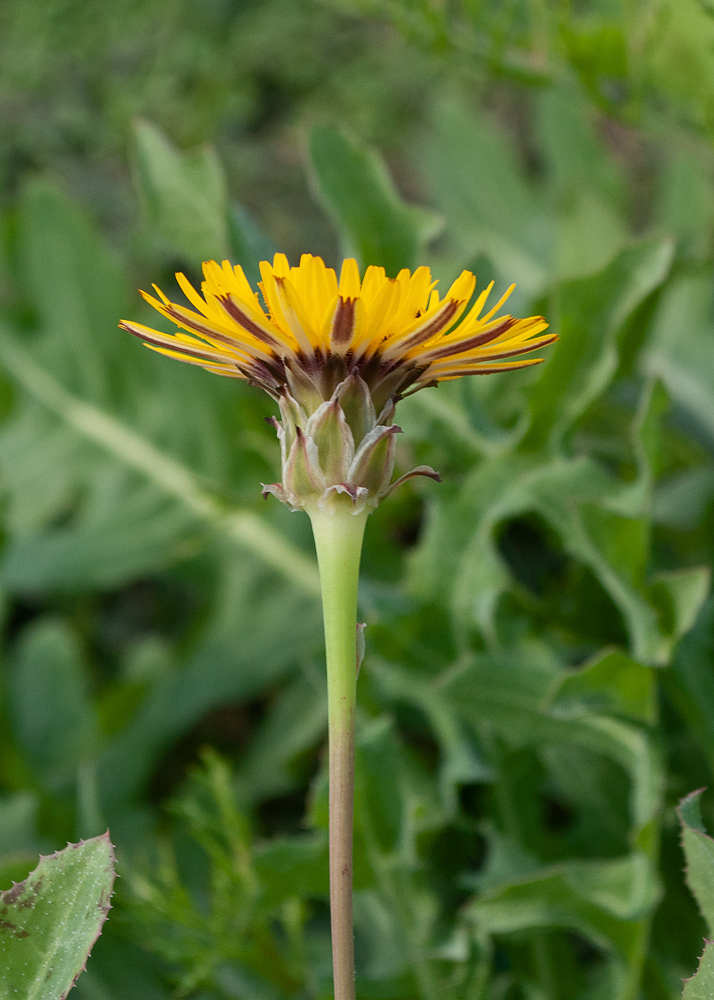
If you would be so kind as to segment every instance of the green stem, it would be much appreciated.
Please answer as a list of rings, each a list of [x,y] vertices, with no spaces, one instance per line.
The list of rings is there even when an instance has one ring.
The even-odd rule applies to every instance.
[[[321,585],[326,651],[328,692],[329,768],[329,823],[330,891],[334,992],[335,1000],[355,1000],[355,990],[352,897],[352,859],[355,733],[357,596],[360,558],[367,511],[353,515],[351,505],[345,504],[328,513],[314,507],[308,508],[314,534]]]

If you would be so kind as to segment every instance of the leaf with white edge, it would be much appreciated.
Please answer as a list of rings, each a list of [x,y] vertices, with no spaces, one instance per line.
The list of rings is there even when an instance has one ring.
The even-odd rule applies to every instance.
[[[102,836],[72,845],[50,856],[41,857],[39,865],[25,880],[0,894],[0,997],[15,1000],[64,1000],[84,967],[109,911],[114,879],[114,852],[107,832]]]
[[[710,933],[714,934],[714,840],[706,833],[701,815],[700,799],[704,789],[699,789],[686,797],[679,803],[678,812],[682,829],[682,844],[687,863],[686,876],[689,887],[696,899],[702,914],[706,920]]]

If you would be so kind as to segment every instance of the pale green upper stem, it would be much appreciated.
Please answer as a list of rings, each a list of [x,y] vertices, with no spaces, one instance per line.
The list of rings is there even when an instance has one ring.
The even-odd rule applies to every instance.
[[[357,653],[356,635],[358,582],[362,543],[368,510],[353,515],[350,502],[346,502],[331,513],[320,511],[316,506],[308,509],[313,528],[321,582],[328,684],[330,893],[334,989],[335,1000],[355,1000],[352,895],[352,861]]]
[[[197,516],[211,524],[272,568],[279,572],[302,590],[314,594],[319,593],[319,581],[314,563],[283,537],[257,514],[248,510],[226,509],[220,501],[202,488],[191,470],[162,452],[150,442],[106,412],[73,396],[8,336],[2,335],[0,339],[0,362],[17,381],[40,402],[78,432],[145,476],[186,505]]]

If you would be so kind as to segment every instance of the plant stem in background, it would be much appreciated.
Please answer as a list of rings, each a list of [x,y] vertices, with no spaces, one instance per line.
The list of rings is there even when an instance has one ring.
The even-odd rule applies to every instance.
[[[326,651],[328,695],[329,755],[329,824],[330,892],[334,988],[335,1000],[354,1000],[355,990],[352,898],[352,860],[357,652],[356,630],[359,567],[367,510],[354,515],[350,501],[328,512],[321,512],[316,505],[308,508],[315,540],[321,584]]]

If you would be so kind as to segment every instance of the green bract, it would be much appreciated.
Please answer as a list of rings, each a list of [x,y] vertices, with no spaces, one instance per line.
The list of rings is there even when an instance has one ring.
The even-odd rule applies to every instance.
[[[401,429],[393,423],[395,404],[390,398],[377,417],[368,386],[360,376],[352,375],[338,384],[329,400],[318,404],[310,416],[288,391],[282,395],[279,402],[282,420],[272,419],[280,440],[283,478],[282,483],[264,486],[264,495],[272,494],[293,510],[303,509],[312,502],[325,512],[340,502],[339,497],[350,497],[354,514],[368,507],[374,507],[395,488],[408,479],[420,475],[439,480],[439,475],[428,466],[418,466],[392,483],[395,457],[395,436]]]

